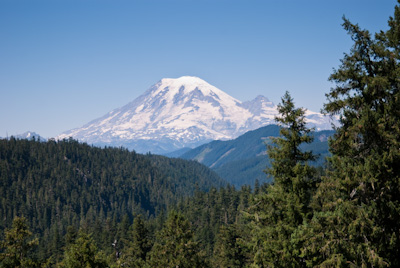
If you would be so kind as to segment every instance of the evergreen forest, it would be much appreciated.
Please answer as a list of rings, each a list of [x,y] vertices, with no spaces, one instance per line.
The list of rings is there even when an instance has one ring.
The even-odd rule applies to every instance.
[[[329,92],[323,109],[326,114],[340,118],[329,144],[330,155],[321,167],[314,166],[319,156],[305,145],[312,143],[314,130],[307,127],[305,120],[305,109],[297,107],[289,92],[285,93],[278,107],[279,115],[275,119],[281,127],[279,136],[272,138],[265,148],[271,163],[265,170],[266,175],[274,181],[269,184],[255,183],[254,187],[244,186],[238,189],[223,180],[211,170],[197,162],[148,154],[143,155],[120,148],[97,148],[74,140],[50,141],[25,140],[12,138],[0,140],[0,267],[343,267],[400,267],[400,19],[400,4],[394,8],[394,15],[388,19],[389,29],[373,34],[343,17],[343,26],[353,41],[353,45],[329,78],[335,85]]]

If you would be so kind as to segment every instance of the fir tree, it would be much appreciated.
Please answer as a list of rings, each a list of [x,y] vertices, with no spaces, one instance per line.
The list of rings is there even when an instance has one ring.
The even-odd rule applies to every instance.
[[[389,19],[389,31],[381,32],[372,37],[370,33],[344,18],[343,26],[354,42],[351,52],[345,55],[339,68],[332,73],[330,80],[337,84],[327,95],[328,101],[324,108],[327,113],[340,116],[340,126],[336,128],[336,134],[329,144],[333,155],[330,162],[332,169],[323,179],[313,203],[314,208],[319,211],[308,225],[299,230],[298,237],[303,237],[304,245],[302,251],[310,266],[327,266],[346,267],[352,265],[356,267],[400,267],[400,230],[399,226],[400,216],[400,153],[399,149],[400,135],[400,81],[400,49],[400,8],[396,6],[394,17]]]
[[[144,221],[140,215],[135,218],[133,224],[129,233],[129,237],[125,242],[126,245],[121,257],[118,261],[120,267],[144,267],[147,258],[147,254],[150,252],[152,245],[150,237],[150,232],[146,226]]]
[[[0,244],[0,267],[8,267],[12,268],[23,267],[35,267],[39,264],[34,260],[30,254],[32,250],[38,243],[38,239],[29,240],[33,233],[28,229],[27,220],[23,217],[15,217],[12,224],[12,228],[5,231],[5,236],[4,240]]]
[[[221,268],[226,267],[234,268],[237,267],[244,267],[247,262],[247,256],[245,248],[242,247],[240,242],[241,240],[240,232],[236,223],[231,225],[222,225],[217,236],[217,240],[214,247],[214,252],[212,260],[212,266]]]
[[[169,215],[165,224],[158,236],[158,240],[154,245],[150,253],[149,267],[179,267],[183,268],[202,267],[206,267],[204,259],[201,255],[201,251],[197,243],[193,239],[193,231],[191,230],[190,223],[180,214],[172,210]]]
[[[99,251],[91,235],[85,233],[80,231],[77,238],[73,243],[68,246],[64,252],[64,257],[62,261],[59,265],[60,268],[84,268],[89,267],[96,268],[109,267],[105,260],[105,257],[103,253]]]
[[[315,160],[315,156],[310,151],[304,152],[300,149],[302,144],[312,142],[311,129],[307,128],[304,115],[305,110],[301,108],[295,108],[293,100],[287,91],[282,99],[282,103],[277,106],[280,116],[275,118],[282,126],[279,137],[273,139],[273,144],[268,146],[267,152],[271,160],[271,167],[265,171],[274,178],[274,184],[267,188],[267,192],[256,196],[252,210],[252,233],[253,237],[251,245],[254,252],[253,267],[298,267],[304,265],[302,258],[298,256],[298,252],[291,240],[291,236],[297,227],[310,217],[311,212],[309,206],[312,193],[312,179],[315,173],[315,169],[308,165],[308,161]]]

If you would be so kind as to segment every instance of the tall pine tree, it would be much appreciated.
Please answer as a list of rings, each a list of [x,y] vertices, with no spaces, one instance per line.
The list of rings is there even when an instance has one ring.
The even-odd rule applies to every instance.
[[[202,267],[206,267],[203,256],[201,256],[201,251],[198,244],[193,239],[193,233],[189,221],[185,219],[182,215],[174,211],[171,211],[165,223],[163,228],[158,235],[158,240],[154,245],[150,253],[150,256],[148,264],[149,267],[179,267],[183,268]]]
[[[84,232],[80,231],[77,238],[73,243],[68,245],[64,252],[64,257],[62,261],[57,267],[64,268],[84,268],[89,267],[98,268],[109,267],[105,259],[105,256],[103,252],[99,251],[91,235],[87,234]]]
[[[122,253],[122,257],[118,261],[119,264],[118,267],[144,267],[146,262],[147,256],[151,249],[152,245],[150,238],[150,233],[144,222],[141,215],[135,217],[133,224],[131,227],[128,238],[125,242],[126,245]]]
[[[309,203],[312,195],[312,180],[316,170],[307,163],[316,159],[312,152],[304,152],[300,149],[302,144],[312,142],[311,129],[307,128],[304,115],[306,110],[300,108],[296,108],[290,95],[287,91],[277,109],[281,115],[275,119],[281,124],[280,137],[273,138],[273,144],[268,147],[268,155],[272,162],[270,168],[265,171],[274,178],[274,183],[268,188],[267,192],[256,196],[255,203],[252,213],[253,220],[252,225],[252,231],[253,239],[251,244],[254,252],[253,267],[298,267],[303,265],[303,260],[299,257],[290,237],[297,227],[310,217]]]
[[[0,267],[14,267],[12,268],[21,267],[39,267],[40,265],[32,258],[31,253],[32,249],[38,244],[38,239],[28,240],[32,237],[32,232],[28,229],[27,220],[23,217],[15,217],[12,224],[12,228],[5,231],[5,238],[0,244]]]
[[[222,225],[219,230],[214,248],[214,252],[212,260],[212,267],[219,268],[229,267],[232,268],[237,268],[244,267],[247,263],[247,253],[241,244],[241,230],[239,230],[239,224],[234,224],[230,225]]]
[[[339,68],[332,73],[330,80],[337,84],[327,95],[328,101],[324,108],[327,113],[340,116],[340,126],[336,128],[336,133],[330,144],[332,155],[331,161],[332,171],[323,180],[313,202],[314,208],[319,211],[310,223],[297,233],[298,237],[303,237],[304,245],[302,252],[310,266],[363,267],[400,267],[400,179],[400,122],[400,8],[396,5],[394,16],[389,19],[389,30],[381,32],[372,37],[370,33],[345,18],[343,26],[354,42],[351,52],[345,55]]]

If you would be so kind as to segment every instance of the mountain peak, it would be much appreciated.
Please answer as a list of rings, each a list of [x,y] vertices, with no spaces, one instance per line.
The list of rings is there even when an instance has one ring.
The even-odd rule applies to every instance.
[[[35,139],[45,141],[46,139],[42,137],[38,134],[32,131],[27,131],[21,134],[16,135],[15,138],[22,139],[33,139],[31,138],[35,137]]]
[[[212,87],[210,84],[203,80],[197,77],[191,76],[181,76],[183,77],[175,78],[164,78],[160,80],[160,81],[157,85],[164,88],[167,87],[172,89],[173,88],[179,88],[183,87],[193,89],[197,87]]]
[[[208,84],[207,82],[200,78],[195,76],[182,76],[178,78],[165,78],[161,79],[161,82],[164,83],[171,83],[190,84]]]
[[[180,94],[187,94],[193,91],[197,91],[202,93],[204,95],[220,95],[225,93],[213,86],[208,83],[202,79],[194,76],[183,76],[178,78],[164,78],[160,80],[157,84],[152,87],[153,91],[153,95],[162,92],[163,96],[165,94],[171,95]]]
[[[258,95],[254,100],[268,102],[270,102],[270,100],[266,97],[262,95]]]
[[[141,152],[163,153],[186,147],[194,147],[212,140],[222,140],[233,139],[246,132],[275,122],[274,118],[277,113],[276,106],[265,97],[259,96],[252,101],[243,103],[198,77],[190,76],[183,76],[178,78],[163,78],[135,100],[120,108],[114,110],[102,117],[94,120],[81,128],[70,130],[60,135],[57,139],[72,137],[92,144],[122,146]],[[322,120],[314,115],[314,121],[317,125]]]

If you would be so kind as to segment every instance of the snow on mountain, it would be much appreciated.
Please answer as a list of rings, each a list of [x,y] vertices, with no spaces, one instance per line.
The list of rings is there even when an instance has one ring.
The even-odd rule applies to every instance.
[[[248,131],[270,124],[274,124],[274,118],[277,113],[276,106],[263,96],[259,96],[252,101],[242,102],[232,97],[219,89],[196,77],[184,76],[176,79],[164,78],[151,87],[143,94],[133,101],[122,107],[112,111],[102,117],[92,121],[82,127],[65,132],[58,136],[57,140],[70,137],[93,144],[101,145],[122,146],[141,152],[166,153],[185,147],[194,147],[212,140],[226,140],[235,138]],[[317,113],[307,111],[307,115],[310,125],[320,129],[330,129],[329,119]]]
[[[25,132],[21,134],[14,136],[15,138],[20,139],[31,139],[35,138],[35,139],[40,141],[44,141],[48,140],[42,137],[38,134],[34,132],[30,131],[26,131],[28,132]]]

